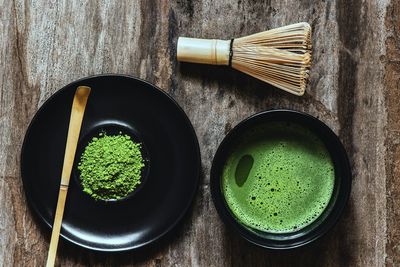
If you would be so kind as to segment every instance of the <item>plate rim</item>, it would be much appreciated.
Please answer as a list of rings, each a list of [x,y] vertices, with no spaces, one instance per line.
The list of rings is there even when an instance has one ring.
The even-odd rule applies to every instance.
[[[26,159],[23,155],[26,148],[27,138],[33,124],[37,121],[38,115],[42,111],[44,107],[62,92],[66,91],[71,86],[89,79],[105,77],[121,77],[135,80],[145,85],[152,87],[170,100],[183,116],[190,129],[189,129],[194,138],[194,144],[197,169],[196,167],[194,178],[195,189],[191,193],[190,199],[180,214],[175,220],[174,223],[170,224],[164,231],[151,239],[138,245],[122,247],[123,248],[103,248],[86,245],[67,237],[59,231],[62,239],[80,247],[93,251],[104,252],[120,252],[140,249],[148,246],[153,243],[160,240],[174,229],[182,220],[192,206],[199,189],[202,163],[200,147],[197,135],[193,125],[187,114],[174,98],[169,94],[156,85],[150,82],[135,76],[126,74],[108,73],[103,74],[96,74],[83,77],[69,83],[57,90],[46,99],[35,112],[26,129],[23,140],[20,153],[19,152],[20,160],[19,168],[20,170],[20,180],[21,178],[27,204],[34,212],[33,214],[37,216],[42,224],[45,225],[47,230],[51,230],[53,225],[45,219],[43,215],[39,211],[37,205],[34,204],[32,200],[32,195],[28,194],[25,175],[23,175],[23,166]]]

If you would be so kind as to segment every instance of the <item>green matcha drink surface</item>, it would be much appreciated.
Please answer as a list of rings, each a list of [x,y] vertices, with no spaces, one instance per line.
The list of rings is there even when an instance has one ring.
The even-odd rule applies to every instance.
[[[223,170],[222,181],[222,188],[225,199],[230,209],[236,217],[238,221],[245,225],[258,230],[275,233],[286,233],[296,231],[307,226],[320,216],[329,203],[334,188],[334,167],[328,151],[320,139],[308,130],[297,125],[285,123],[272,123],[269,125],[250,130],[232,149]]]

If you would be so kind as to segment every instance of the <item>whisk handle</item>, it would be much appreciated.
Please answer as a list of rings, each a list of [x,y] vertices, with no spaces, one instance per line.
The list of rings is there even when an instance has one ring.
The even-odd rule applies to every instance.
[[[230,44],[230,40],[204,39],[181,37],[179,37],[177,47],[177,60],[179,61],[195,63],[207,64],[220,65],[229,65]]]

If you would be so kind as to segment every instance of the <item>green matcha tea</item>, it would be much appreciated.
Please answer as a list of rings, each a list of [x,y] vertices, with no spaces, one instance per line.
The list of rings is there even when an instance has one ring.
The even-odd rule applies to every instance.
[[[334,167],[329,153],[322,141],[310,131],[298,125],[285,123],[272,123],[269,125],[249,130],[233,148],[223,169],[222,182],[222,188],[226,203],[239,222],[254,229],[274,233],[289,233],[305,227],[317,219],[328,205],[334,188]]]
[[[85,148],[78,165],[83,191],[92,197],[96,200],[102,199],[103,200],[120,199],[125,197],[136,189],[141,182],[141,172],[144,167],[144,161],[141,152],[141,144],[134,142],[130,136],[121,134],[109,136],[101,132],[98,137],[94,137],[91,141]]]

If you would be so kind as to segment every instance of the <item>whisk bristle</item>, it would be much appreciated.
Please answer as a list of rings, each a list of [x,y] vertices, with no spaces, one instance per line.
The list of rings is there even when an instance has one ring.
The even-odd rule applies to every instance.
[[[311,63],[311,26],[307,23],[299,23],[235,39],[232,48],[233,53],[231,66],[236,69],[275,86],[281,89],[297,95],[303,95],[308,81],[309,74],[309,70]]]

